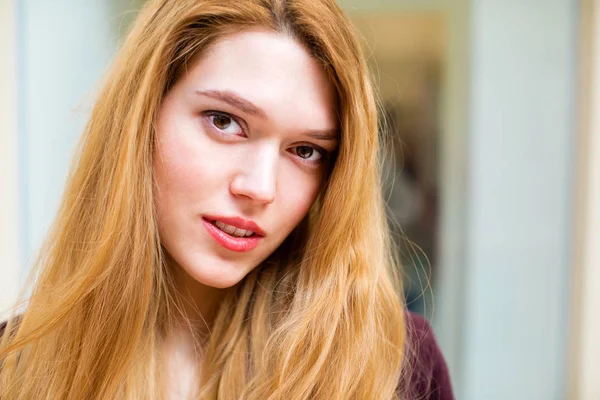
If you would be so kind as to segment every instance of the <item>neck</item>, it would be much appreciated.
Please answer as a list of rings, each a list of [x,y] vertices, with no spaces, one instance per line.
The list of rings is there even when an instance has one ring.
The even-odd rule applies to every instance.
[[[194,279],[182,268],[169,258],[168,265],[173,277],[176,293],[180,301],[181,308],[177,310],[177,315],[167,333],[163,346],[164,364],[166,368],[166,381],[167,399],[181,399],[194,397],[198,378],[201,374],[204,346],[209,336],[212,324],[216,316],[220,304],[227,291],[226,289],[218,289],[201,284]]]
[[[226,289],[219,289],[205,285],[197,281],[191,276],[165,251],[166,259],[166,266],[170,274],[174,288],[173,295],[176,299],[176,303],[171,311],[174,315],[170,319],[166,334],[165,347],[181,347],[188,348],[192,346],[202,348],[208,339],[212,324],[217,314],[218,308],[226,293]]]
[[[172,262],[171,267],[173,274],[176,294],[181,301],[181,309],[178,314],[173,327],[174,331],[189,331],[192,327],[192,332],[201,337],[208,335],[213,322],[216,316],[220,304],[227,292],[227,289],[221,289],[208,286],[197,281],[193,278],[182,268],[178,265]]]

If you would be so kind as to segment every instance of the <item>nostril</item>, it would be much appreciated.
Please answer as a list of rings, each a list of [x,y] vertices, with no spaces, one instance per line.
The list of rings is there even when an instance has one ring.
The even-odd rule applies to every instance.
[[[274,185],[268,182],[261,182],[255,179],[254,180],[248,177],[243,176],[239,176],[230,184],[230,191],[234,196],[246,198],[254,201],[260,203],[270,204],[274,202],[275,198],[275,192],[276,190]]]

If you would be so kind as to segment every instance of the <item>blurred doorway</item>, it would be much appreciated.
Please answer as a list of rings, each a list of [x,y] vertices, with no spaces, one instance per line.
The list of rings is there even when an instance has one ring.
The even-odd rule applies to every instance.
[[[388,185],[385,190],[390,220],[395,236],[404,271],[405,292],[409,309],[431,318],[434,293],[431,284],[436,282],[439,262],[437,251],[439,215],[439,148],[441,82],[443,77],[445,47],[444,38],[445,23],[443,14],[432,12],[396,13],[364,12],[352,16],[353,22],[363,35],[369,62],[380,98],[383,116],[387,126],[383,127],[389,134],[388,159],[386,170]]]

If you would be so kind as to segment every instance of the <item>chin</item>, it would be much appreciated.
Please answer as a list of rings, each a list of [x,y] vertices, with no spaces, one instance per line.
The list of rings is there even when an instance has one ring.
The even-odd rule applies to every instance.
[[[208,263],[202,263],[202,266],[198,265],[182,265],[181,268],[194,280],[200,284],[219,289],[226,289],[236,285],[252,270],[245,266],[233,264],[233,263],[209,261]]]

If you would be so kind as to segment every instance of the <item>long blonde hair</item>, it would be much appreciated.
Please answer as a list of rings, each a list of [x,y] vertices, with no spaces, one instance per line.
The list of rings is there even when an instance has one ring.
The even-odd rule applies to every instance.
[[[341,138],[338,155],[323,189],[306,220],[290,237],[281,256],[268,259],[228,292],[211,327],[200,379],[201,399],[396,399],[405,355],[406,332],[404,311],[395,277],[380,185],[379,142],[376,105],[363,55],[351,26],[333,0],[154,0],[145,7],[124,44],[104,84],[85,131],[58,216],[37,263],[39,271],[28,305],[17,324],[12,319],[0,345],[0,399],[160,399],[165,395],[161,382],[159,346],[179,304],[158,234],[153,199],[152,155],[155,142],[154,123],[163,98],[192,60],[223,34],[259,26],[289,35],[300,41],[323,67],[337,90]]]

